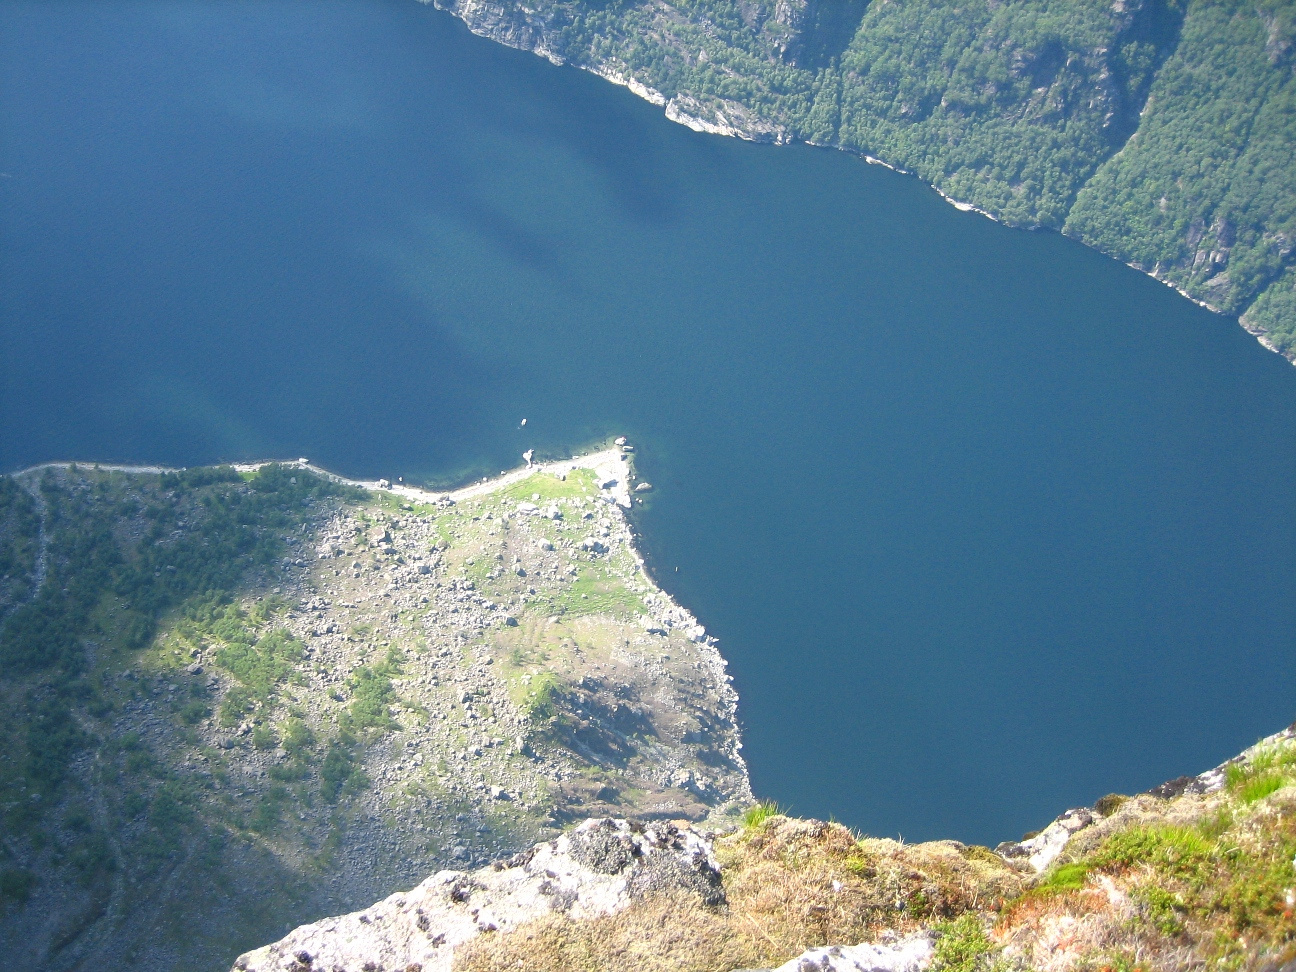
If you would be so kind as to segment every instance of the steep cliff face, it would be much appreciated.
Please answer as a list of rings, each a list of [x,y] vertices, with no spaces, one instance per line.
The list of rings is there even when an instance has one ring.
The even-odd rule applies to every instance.
[[[634,474],[626,453],[614,449],[582,459],[540,466],[454,493],[431,493],[383,484],[347,485],[301,463],[174,472],[51,467],[0,481],[0,875],[0,942],[7,970],[224,968],[233,954],[314,915],[355,908],[442,866],[464,867],[514,853],[589,815],[697,821],[735,815],[751,800],[736,727],[736,698],[713,638],[644,573],[627,516]]]
[[[237,960],[238,972],[397,970],[576,972],[694,972],[778,966],[778,972],[878,972],[1131,969],[1166,971],[1194,968],[1279,969],[1296,954],[1294,854],[1296,850],[1296,733],[1289,728],[1206,774],[1172,781],[1138,797],[1107,796],[1094,807],[1070,810],[1038,834],[992,851],[947,841],[916,845],[858,837],[839,825],[791,819],[759,806],[735,829],[721,836],[666,824],[637,827],[618,820],[589,820],[557,840],[475,872],[445,871],[360,913],[315,923]]]
[[[450,11],[483,36],[597,73],[663,106],[669,118],[701,131],[777,143],[802,140],[863,154],[917,175],[949,197],[1014,226],[1057,228],[1156,277],[1210,308],[1238,316],[1266,345],[1296,360],[1296,301],[1292,273],[1296,232],[1296,171],[1290,164],[1296,125],[1290,106],[1296,88],[1291,39],[1296,12],[1282,0],[1255,5],[1187,0],[1035,0],[1020,4],[801,0],[617,0],[605,3],[588,0],[424,0]]]

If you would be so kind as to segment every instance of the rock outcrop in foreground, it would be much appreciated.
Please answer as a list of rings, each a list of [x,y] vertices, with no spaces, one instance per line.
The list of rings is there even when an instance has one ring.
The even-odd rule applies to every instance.
[[[688,829],[665,823],[633,828],[626,820],[590,820],[552,842],[541,843],[521,854],[473,872],[446,870],[433,875],[408,893],[395,894],[364,911],[302,927],[281,941],[241,957],[234,967],[241,972],[290,969],[393,969],[450,970],[455,948],[483,934],[510,931],[545,915],[558,914],[577,920],[612,914],[627,907],[634,899],[655,893],[686,891],[713,905],[723,901],[720,876],[710,842]]]
[[[784,972],[930,972],[1115,970],[1250,969],[1278,972],[1296,967],[1296,727],[1269,738],[1213,771],[1168,782],[1138,797],[1106,796],[1094,807],[1070,810],[1039,834],[991,850],[947,841],[915,845],[859,837],[838,824],[791,819],[759,804],[735,831],[717,836],[675,824],[638,825],[611,819],[588,820],[560,838],[478,871],[441,871],[408,893],[395,895],[362,912],[301,927],[279,942],[242,956],[234,968],[240,972],[496,972],[581,972],[768,969]]]

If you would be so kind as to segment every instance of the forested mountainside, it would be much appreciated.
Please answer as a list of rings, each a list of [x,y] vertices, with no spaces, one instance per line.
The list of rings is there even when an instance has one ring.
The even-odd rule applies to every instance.
[[[735,727],[735,698],[712,640],[643,574],[624,515],[604,485],[632,475],[622,455],[609,451],[595,470],[569,464],[422,500],[337,483],[298,464],[166,473],[57,466],[0,479],[0,952],[5,970],[214,970],[305,919],[366,904],[440,868],[504,857],[591,813],[693,821],[743,809],[751,800]]]
[[[868,155],[917,175],[947,194],[1013,226],[1057,229],[1157,277],[1216,310],[1237,316],[1269,346],[1296,361],[1296,162],[1296,2],[1281,0],[819,0],[434,0],[484,36],[595,71],[667,106],[668,116],[698,128],[777,142],[803,140]]]

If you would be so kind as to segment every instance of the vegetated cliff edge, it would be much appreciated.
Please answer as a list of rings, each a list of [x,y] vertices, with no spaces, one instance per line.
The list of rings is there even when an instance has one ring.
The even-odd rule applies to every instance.
[[[616,449],[525,469],[454,492],[432,493],[383,482],[352,484],[300,462],[184,470],[51,465],[0,479],[0,947],[6,970],[221,970],[239,952],[313,917],[360,906],[441,866],[469,866],[513,853],[591,814],[694,821],[735,816],[752,801],[735,722],[736,699],[713,639],[646,575],[624,511],[652,493],[636,490],[629,454]]]
[[[851,151],[915,174],[955,201],[1012,225],[1058,229],[1167,283],[1206,307],[1235,316],[1268,347],[1296,362],[1296,56],[1296,4],[1288,0],[1032,0],[1009,4],[988,0],[533,0],[425,0],[453,13],[480,35],[597,73],[664,107],[668,117],[698,130],[778,143],[801,140]]]
[[[758,804],[736,828],[720,836],[669,823],[634,825],[614,819],[589,820],[558,839],[474,872],[446,871],[357,913],[299,928],[280,941],[239,957],[235,972],[720,972],[778,965],[778,972],[1082,972],[1088,970],[1167,972],[1208,968],[1286,972],[1296,966],[1296,736],[1289,728],[1202,776],[1171,781],[1143,795],[1103,797],[1095,807],[1071,810],[1038,834],[994,850],[945,841],[916,845],[859,837],[840,825],[787,818]]]

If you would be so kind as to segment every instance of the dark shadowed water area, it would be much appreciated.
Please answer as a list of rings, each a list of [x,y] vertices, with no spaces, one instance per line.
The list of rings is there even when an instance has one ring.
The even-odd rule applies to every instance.
[[[1055,235],[1016,232],[951,207],[917,181],[827,150],[764,147],[693,133],[613,84],[473,37],[454,19],[409,0],[42,3],[0,4],[0,469],[65,458],[192,464],[300,455],[347,474],[444,482],[512,468],[528,446],[550,456],[624,432],[640,447],[640,472],[658,488],[636,518],[656,576],[720,638],[739,691],[754,789],[802,814],[834,817],[875,834],[995,843],[1038,827],[1064,808],[1206,768],[1292,720],[1296,646],[1296,371],[1229,321],[1200,309],[1154,281]]]

